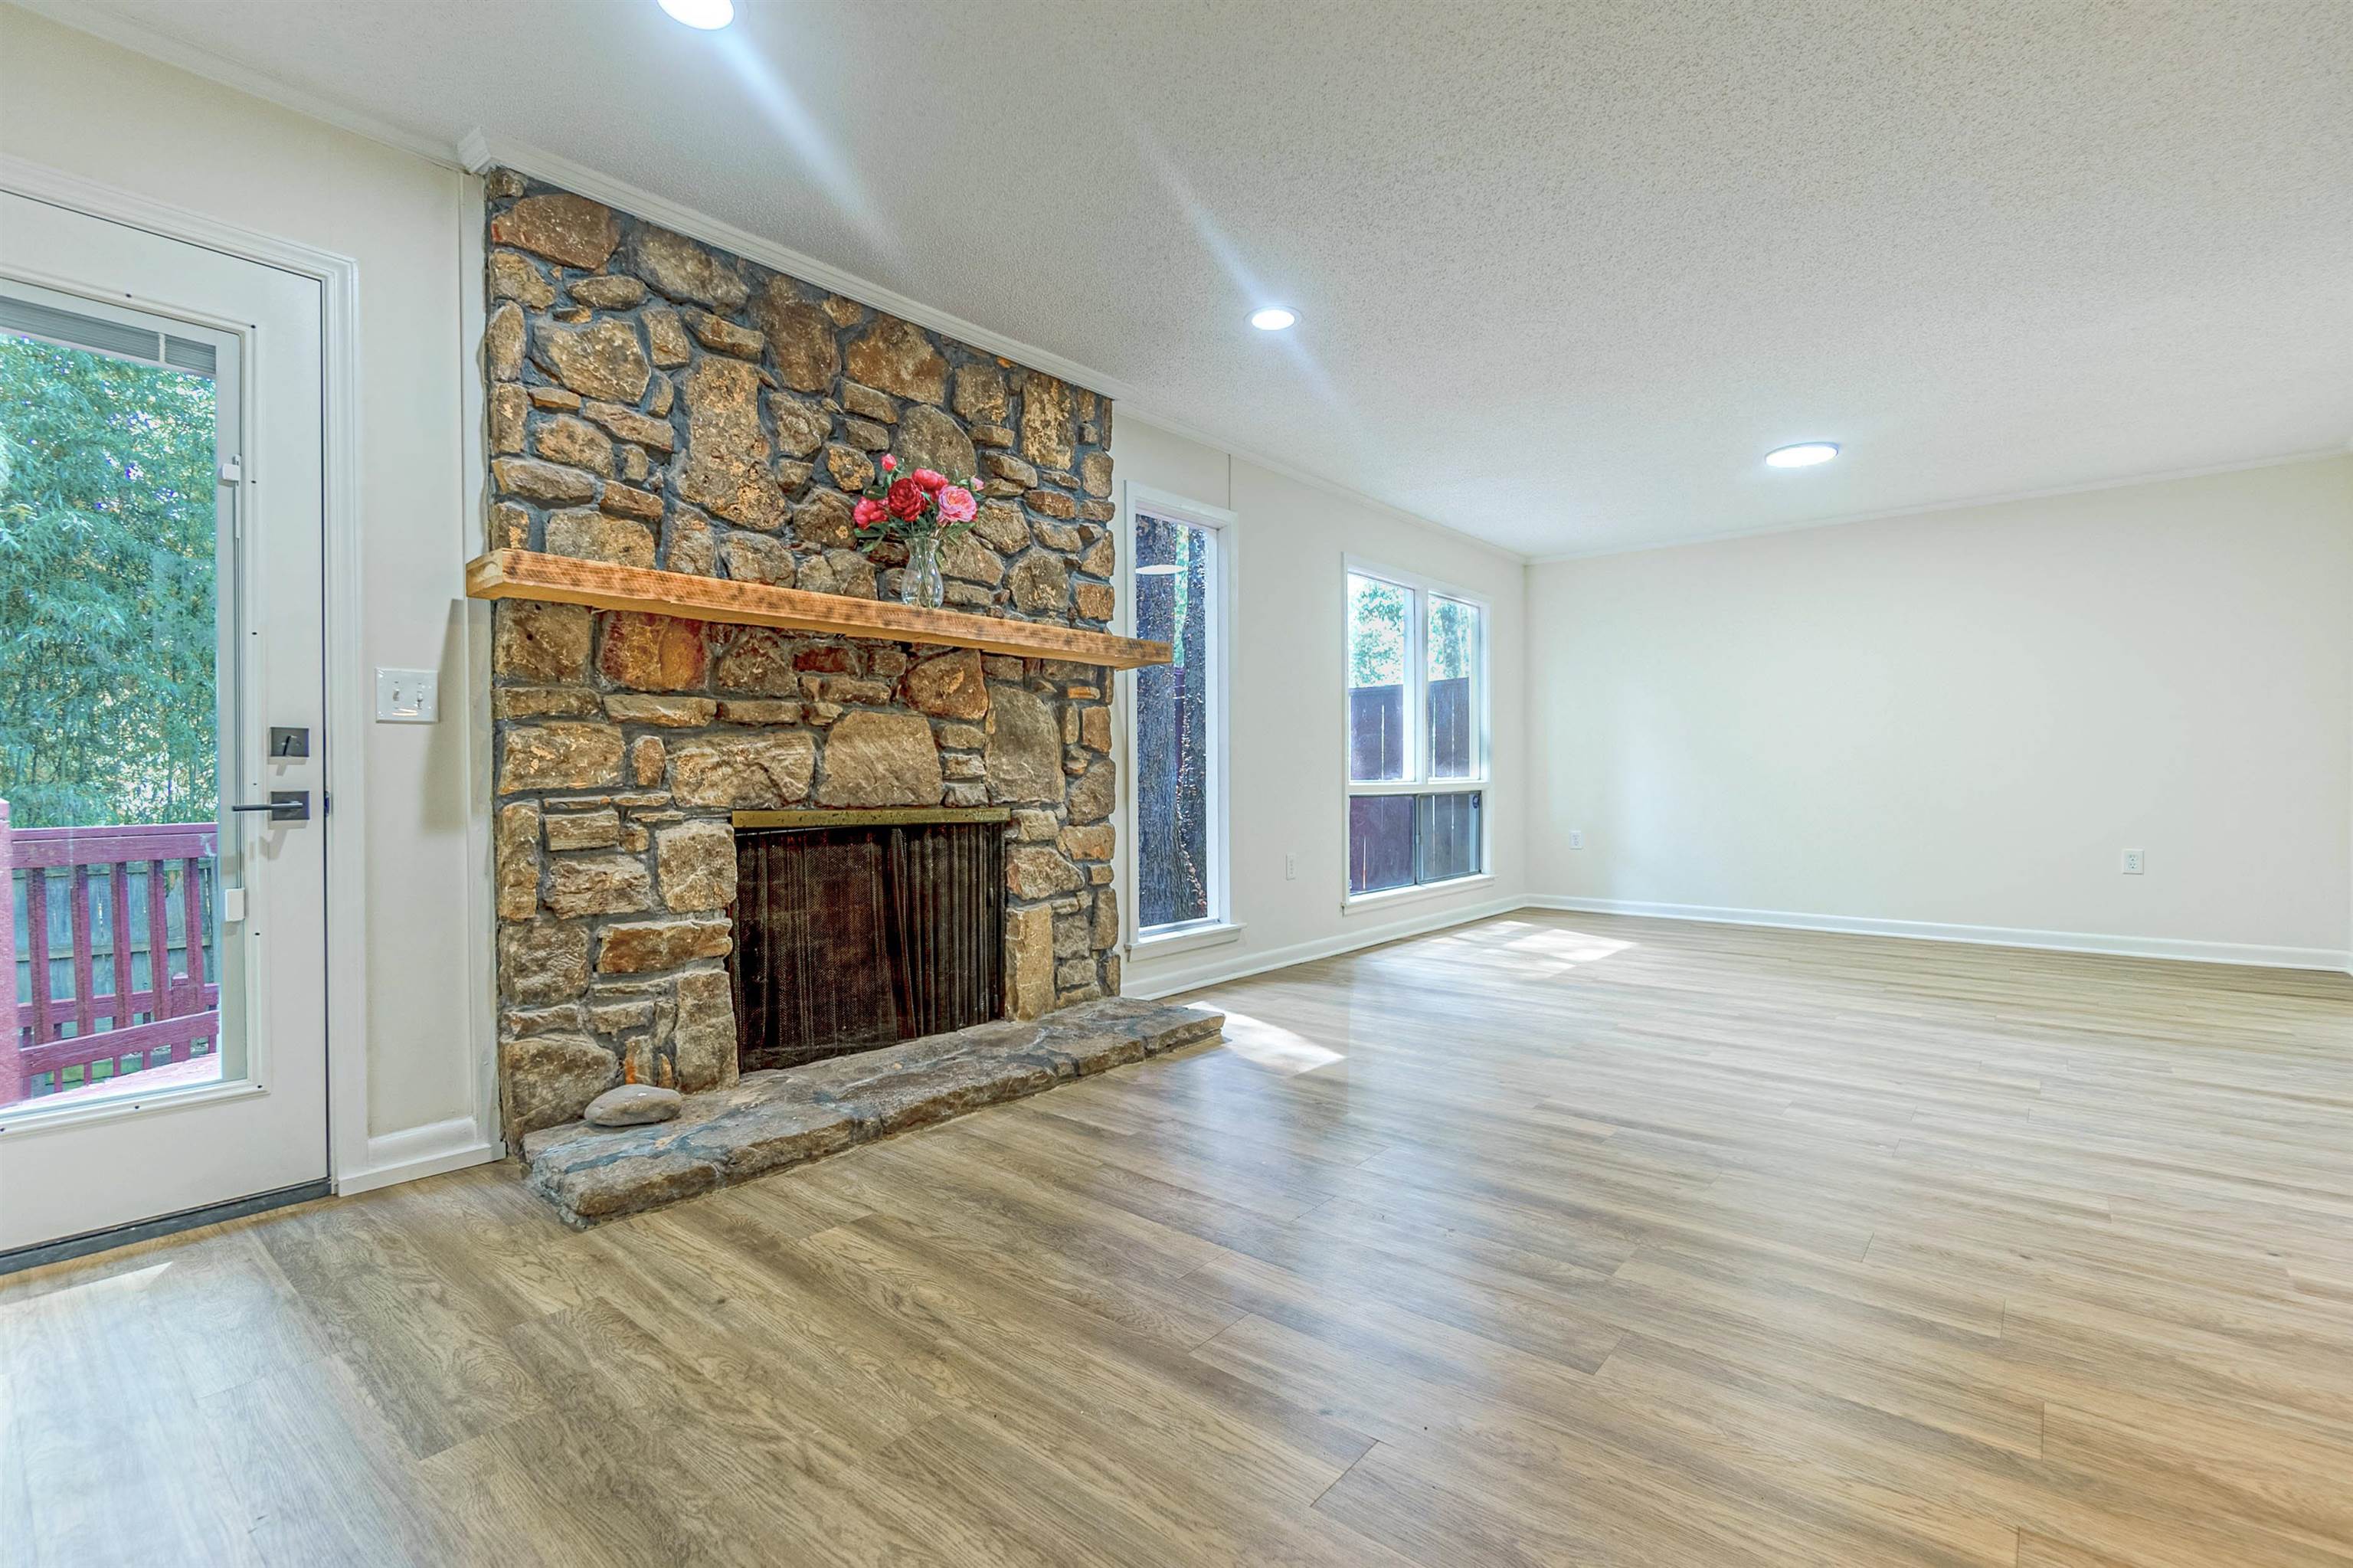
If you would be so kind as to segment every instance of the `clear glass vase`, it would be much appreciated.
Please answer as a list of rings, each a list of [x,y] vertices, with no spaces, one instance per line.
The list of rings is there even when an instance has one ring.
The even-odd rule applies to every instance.
[[[939,609],[944,601],[944,584],[938,553],[939,539],[935,533],[924,533],[910,537],[907,542],[909,558],[901,574],[900,599],[905,604],[918,608]]]

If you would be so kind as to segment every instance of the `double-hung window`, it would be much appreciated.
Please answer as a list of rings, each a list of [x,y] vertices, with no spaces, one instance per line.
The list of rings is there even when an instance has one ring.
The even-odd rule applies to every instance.
[[[1228,902],[1226,810],[1226,700],[1234,520],[1230,512],[1128,484],[1128,602],[1134,636],[1170,644],[1171,662],[1138,668],[1128,683],[1133,775],[1131,821],[1131,946],[1139,956],[1176,951],[1239,936]]]
[[[1386,570],[1352,563],[1346,577],[1347,898],[1352,903],[1485,874],[1484,800],[1488,779],[1485,675],[1486,606],[1466,594]]]

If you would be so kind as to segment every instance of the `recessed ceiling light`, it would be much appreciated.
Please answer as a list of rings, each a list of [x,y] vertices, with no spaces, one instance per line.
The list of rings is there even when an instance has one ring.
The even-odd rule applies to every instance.
[[[1272,332],[1285,330],[1295,323],[1297,317],[1295,312],[1281,307],[1266,307],[1254,312],[1250,318],[1250,324],[1262,331]]]
[[[1178,568],[1174,563],[1138,566],[1134,569],[1134,576],[1170,576],[1177,574]]]
[[[1839,455],[1840,448],[1836,443],[1816,441],[1793,444],[1777,449],[1767,453],[1764,460],[1767,465],[1781,468],[1796,468],[1814,465],[1831,461]]]
[[[661,9],[678,22],[698,29],[713,30],[726,26],[733,17],[733,0],[659,0]]]

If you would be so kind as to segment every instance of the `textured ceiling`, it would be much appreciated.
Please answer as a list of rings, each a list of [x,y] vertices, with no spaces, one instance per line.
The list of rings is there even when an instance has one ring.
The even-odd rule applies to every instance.
[[[104,12],[450,149],[470,128],[549,149],[1124,383],[1148,411],[1532,556],[1609,549],[2339,449],[2353,436],[2353,5],[2341,0],[1697,4],[984,0],[740,0],[733,28],[698,35],[647,0],[87,0],[37,9],[94,27]],[[1766,470],[1766,449],[1811,437],[1846,443],[1841,461],[1808,471]],[[1269,300],[1302,312],[1293,334],[1259,334],[1243,318]]]

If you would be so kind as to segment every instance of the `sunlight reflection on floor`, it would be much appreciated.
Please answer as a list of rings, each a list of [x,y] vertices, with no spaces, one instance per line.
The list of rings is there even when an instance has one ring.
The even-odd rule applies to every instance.
[[[1409,956],[1451,948],[1489,954],[1510,954],[1515,962],[1530,959],[1570,964],[1592,963],[1633,948],[1634,943],[1527,921],[1497,920],[1453,932],[1422,938],[1400,951]]]
[[[1286,1076],[1301,1075],[1345,1060],[1345,1056],[1294,1032],[1243,1013],[1228,1011],[1224,1025],[1223,1048],[1252,1065]]]
[[[27,1295],[19,1299],[0,1304],[0,1320],[13,1313],[52,1310],[68,1298],[132,1295],[140,1293],[159,1283],[162,1277],[174,1266],[175,1259],[168,1259],[111,1274],[101,1274],[61,1287],[57,1290]],[[104,1267],[107,1260],[102,1257],[92,1266]]]
[[[1555,927],[1529,926],[1501,945],[1514,953],[1577,963],[1595,962],[1632,948],[1634,943]]]

